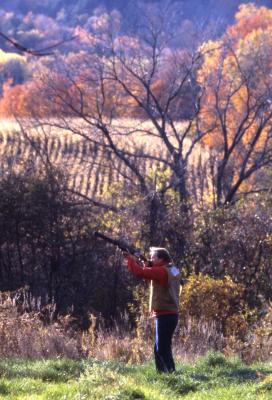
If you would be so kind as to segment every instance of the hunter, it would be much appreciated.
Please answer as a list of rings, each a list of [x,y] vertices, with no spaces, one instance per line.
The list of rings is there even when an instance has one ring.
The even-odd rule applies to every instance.
[[[179,271],[171,262],[171,258],[168,251],[164,248],[154,247],[150,247],[150,261],[143,263],[131,254],[125,253],[128,269],[136,276],[151,281],[150,302],[150,310],[155,319],[155,338],[154,351],[156,370],[159,372],[171,373],[175,371],[175,365],[172,353],[172,338],[178,322],[179,293],[180,289],[180,275]]]

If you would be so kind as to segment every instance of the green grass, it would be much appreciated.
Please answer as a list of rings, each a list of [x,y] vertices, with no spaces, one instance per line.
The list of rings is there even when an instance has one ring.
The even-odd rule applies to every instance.
[[[176,374],[156,374],[153,364],[147,364],[139,366],[126,365],[120,363],[96,361],[47,360],[41,361],[11,360],[0,360],[0,399],[37,400],[84,400],[88,399],[95,400],[175,400],[179,399],[192,400],[206,399],[211,400],[233,400],[272,399],[272,364],[258,364],[247,366],[237,359],[227,359],[219,354],[211,354],[192,364],[178,364]]]

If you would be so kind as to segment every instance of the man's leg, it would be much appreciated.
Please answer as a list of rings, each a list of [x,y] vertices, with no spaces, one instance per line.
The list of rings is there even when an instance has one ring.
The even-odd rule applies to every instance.
[[[154,351],[155,363],[157,372],[167,372],[167,368],[164,361],[163,357],[160,351],[161,347],[161,343],[163,339],[162,326],[163,322],[161,321],[160,317],[156,317],[155,322],[155,338]]]
[[[175,371],[175,366],[173,358],[172,351],[171,347],[173,334],[177,325],[178,320],[178,316],[169,314],[170,315],[161,315],[156,318],[156,339],[154,349],[156,367],[158,371],[163,372],[171,372]]]

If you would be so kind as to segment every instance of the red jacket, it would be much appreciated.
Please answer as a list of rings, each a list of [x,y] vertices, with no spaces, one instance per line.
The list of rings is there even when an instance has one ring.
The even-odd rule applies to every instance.
[[[147,280],[152,280],[165,287],[168,283],[168,274],[165,268],[169,263],[162,262],[152,263],[152,267],[148,267],[146,263],[143,267],[138,264],[134,256],[128,254],[127,259],[127,267],[134,276],[138,277],[143,278]],[[165,310],[153,310],[153,315],[155,316],[167,314],[176,314],[176,312]]]

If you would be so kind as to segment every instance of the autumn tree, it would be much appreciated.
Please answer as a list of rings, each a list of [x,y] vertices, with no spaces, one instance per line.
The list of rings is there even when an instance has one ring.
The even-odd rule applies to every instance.
[[[200,128],[211,133],[205,137],[205,144],[209,146],[211,153],[214,189],[214,205],[219,206],[223,204],[233,203],[241,193],[264,189],[260,180],[256,182],[259,173],[272,163],[271,121],[272,114],[271,99],[272,82],[270,73],[272,60],[270,51],[271,45],[271,33],[272,11],[264,7],[258,8],[252,4],[240,6],[239,11],[236,15],[236,24],[229,28],[220,40],[203,44],[204,61],[198,75],[199,80],[205,89],[201,102]]]
[[[194,149],[207,132],[197,130],[197,119],[199,100],[201,93],[196,81],[195,71],[200,60],[200,53],[177,49],[173,44],[174,30],[172,15],[155,12],[151,13],[149,8],[148,15],[142,17],[142,26],[135,26],[125,35],[120,28],[120,22],[116,15],[111,15],[107,21],[97,22],[95,37],[90,37],[94,49],[87,54],[80,54],[78,60],[68,64],[59,60],[49,76],[43,77],[45,84],[48,109],[55,110],[60,117],[53,124],[80,136],[111,154],[111,159],[103,159],[103,164],[108,163],[109,168],[116,168],[116,159],[126,169],[125,178],[130,186],[130,190],[136,190],[144,197],[150,199],[150,215],[158,216],[157,210],[164,202],[164,197],[170,189],[176,193],[181,213],[187,211],[190,194],[189,170],[191,157]],[[143,167],[147,160],[158,165],[157,171],[147,170]],[[153,235],[152,241],[156,241],[157,222],[152,221]],[[167,171],[163,180],[157,177],[162,170]],[[155,143],[152,147],[147,144]]]

